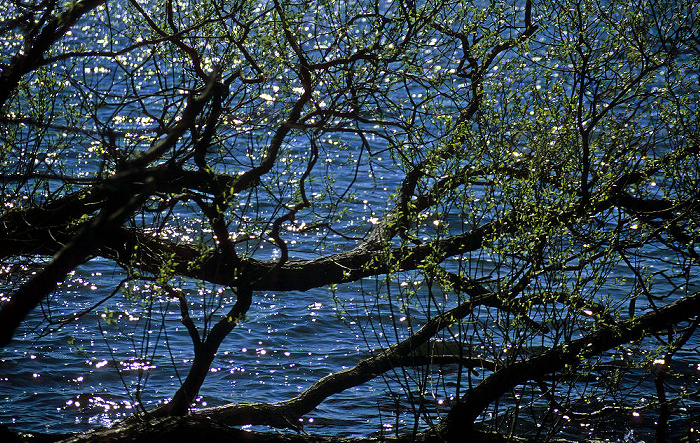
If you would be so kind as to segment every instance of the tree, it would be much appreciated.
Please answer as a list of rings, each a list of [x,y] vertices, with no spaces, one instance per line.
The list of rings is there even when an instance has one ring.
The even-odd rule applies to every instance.
[[[208,416],[225,425],[252,424],[288,428],[330,396],[380,376],[404,396],[416,422],[410,431],[449,440],[482,429],[547,437],[556,434],[567,420],[591,421],[635,407],[657,413],[656,440],[665,441],[671,420],[695,439],[697,390],[674,377],[674,357],[680,350],[697,354],[698,274],[698,82],[700,43],[697,8],[691,1],[539,2],[305,2],[80,0],[73,2],[12,0],[1,7],[2,61],[0,79],[3,197],[0,244],[7,301],[0,312],[2,345],[9,345],[17,327],[80,265],[97,258],[123,270],[113,293],[135,298],[134,285],[149,284],[143,303],[162,297],[179,303],[179,315],[191,340],[193,359],[186,377],[168,402],[138,417]],[[221,343],[244,320],[259,291],[292,292],[330,286],[345,318],[364,319],[343,292],[346,283],[373,282],[364,295],[373,324],[360,330],[375,348],[353,366],[320,379],[295,398],[276,403],[237,404],[191,410]],[[621,374],[645,374],[655,382],[657,398],[643,404],[633,387],[618,384]],[[229,304],[200,298],[198,313],[190,312],[197,285],[224,287],[236,297]],[[452,404],[447,412],[430,407],[424,393],[435,385]],[[47,315],[45,328],[58,327],[85,314],[77,312],[63,320]],[[513,405],[498,409],[505,398]]]

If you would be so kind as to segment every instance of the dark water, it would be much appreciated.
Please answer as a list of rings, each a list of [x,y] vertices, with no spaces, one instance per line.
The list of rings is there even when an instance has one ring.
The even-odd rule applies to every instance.
[[[51,432],[73,432],[109,424],[132,413],[139,407],[149,409],[173,395],[185,376],[193,355],[191,340],[180,320],[180,307],[173,300],[158,295],[148,283],[115,290],[126,275],[120,267],[105,259],[94,259],[75,270],[53,295],[36,310],[18,332],[12,345],[0,351],[0,423],[12,424],[21,429]],[[327,374],[352,366],[368,355],[367,349],[378,347],[372,333],[365,339],[357,323],[343,314],[332,292],[327,287],[304,292],[274,293],[256,293],[246,320],[224,340],[196,403],[196,407],[216,406],[231,402],[277,401],[293,397]],[[396,427],[382,418],[387,384],[379,379],[331,398],[306,417],[303,425],[307,431],[343,435],[365,435],[379,431],[392,432]],[[236,301],[230,289],[193,282],[180,282],[190,305],[190,314],[202,332],[204,311],[215,321]],[[360,206],[384,207],[388,190],[393,188],[399,175],[352,183]],[[346,303],[343,308],[362,318],[377,314],[365,306],[360,282],[343,286],[336,295]],[[302,235],[310,246],[297,253],[304,258],[319,255],[311,249],[321,238],[330,249],[341,243],[339,239],[313,232]],[[189,213],[176,214],[181,226],[171,235],[187,241],[201,233],[188,222]],[[264,243],[254,253],[259,257],[276,258],[277,250]],[[372,225],[368,220],[354,219],[347,223],[363,231]],[[336,172],[338,182],[350,184],[355,177]],[[328,166],[341,170],[346,163],[330,160]],[[11,293],[0,286],[0,295],[6,297]]]
[[[125,277],[124,271],[111,262],[97,258],[78,268],[21,328],[12,345],[0,351],[0,422],[20,429],[70,433],[113,423],[140,408],[148,409],[170,397],[179,386],[193,357],[191,341],[181,322],[179,306],[146,283],[114,291]],[[287,293],[256,293],[245,322],[225,339],[197,400],[196,407],[216,406],[231,402],[279,401],[294,397],[324,375],[353,366],[371,350],[406,336],[409,314],[392,311],[390,299],[376,299],[379,282],[369,279],[338,287],[336,293],[327,288]],[[380,378],[330,398],[303,419],[306,432],[336,435],[373,435],[412,431],[414,412],[407,406],[409,395],[428,404],[433,420],[447,411],[457,375],[444,368],[445,387],[432,386],[430,390],[415,390],[416,383],[399,371],[390,379]],[[363,234],[385,208],[402,175],[392,167],[354,170],[347,166],[361,157],[350,138],[343,140],[352,149],[320,159],[325,165],[324,174],[335,177],[337,189],[351,189],[357,197],[348,219],[342,221],[345,232]],[[650,441],[653,437],[655,415],[633,407],[638,399],[631,399],[630,407],[603,425],[559,416],[564,435],[574,438],[593,434],[619,441]],[[229,289],[193,282],[180,282],[190,303],[190,312],[200,328],[209,314],[214,322],[235,300]],[[700,337],[694,337],[687,349],[677,355],[672,368],[692,390],[700,390],[700,364],[693,348],[700,345]],[[350,248],[353,242],[322,233],[300,234],[296,257],[317,257],[315,246],[321,239],[328,250]],[[653,379],[645,370],[626,375],[622,383],[635,387],[638,397],[652,401],[656,395]],[[176,214],[177,227],[171,235],[189,241],[201,234],[196,224],[188,222],[189,213]],[[96,167],[82,146],[66,152],[65,160],[84,172]],[[696,397],[690,397],[673,420],[699,413]],[[257,258],[276,258],[277,250],[262,242],[255,253]],[[416,275],[407,274],[396,281],[397,286],[414,285],[426,291]],[[671,434],[676,437],[687,434],[687,420],[672,421]],[[520,399],[510,396],[502,400],[499,410],[488,412],[496,416],[514,406]],[[612,282],[600,291],[613,298],[628,295]],[[290,140],[289,162],[304,158]],[[250,212],[272,210],[265,201],[247,207]],[[611,278],[634,278],[627,268],[622,267]],[[536,430],[538,423],[534,420],[523,420],[526,431]],[[76,40],[101,37],[87,30]],[[91,69],[87,76],[103,82],[100,72]],[[7,297],[10,291],[0,285],[0,297]],[[62,319],[71,319],[78,314],[80,318],[60,325]],[[394,336],[393,324],[400,325],[398,336]],[[533,409],[542,408],[543,401],[533,403]],[[495,265],[483,256],[486,267]]]
[[[146,285],[130,288],[135,299],[122,292],[112,293],[124,275],[112,262],[96,259],[77,269],[52,297],[23,326],[14,343],[0,353],[0,421],[20,429],[59,432],[80,431],[108,424],[131,414],[139,407],[150,408],[174,394],[192,359],[191,342],[180,321],[179,305],[161,297],[145,302],[152,289]],[[372,348],[395,341],[391,324],[405,325],[406,315],[398,314],[391,319],[387,302],[372,298],[375,282],[371,279],[339,287],[335,293],[326,288],[290,293],[257,293],[246,320],[225,339],[195,406],[204,407],[233,402],[277,401],[291,398],[327,374],[355,365]],[[431,405],[433,419],[448,409],[451,390],[432,386],[430,391],[416,393],[400,371],[389,379],[380,378],[332,397],[303,419],[306,432],[349,436],[412,431],[415,419],[406,399],[409,394]],[[593,434],[619,441],[652,441],[656,413],[632,407],[640,401],[632,397],[629,408],[603,424],[563,418],[563,434],[576,438]],[[186,282],[184,288],[191,302],[190,311],[201,328],[202,303],[207,303],[206,312],[222,313],[218,306],[231,306],[234,298],[226,289]],[[694,348],[699,345],[697,337],[673,362],[674,374],[693,389],[700,389],[700,366]],[[621,382],[649,402],[655,399],[653,379],[644,369],[625,376]],[[681,405],[671,424],[671,433],[679,438],[687,433],[687,417],[700,406],[692,397]],[[43,332],[59,326],[46,323],[45,315],[58,322],[90,308],[107,298],[99,307],[50,333]],[[500,413],[506,413],[519,399],[507,395],[500,403]],[[522,430],[537,430],[537,422],[525,418]],[[446,367],[443,381],[454,384],[454,374]],[[403,328],[398,337],[406,336]],[[395,400],[403,403],[398,409]]]
[[[103,305],[111,312],[107,314],[102,307],[57,331],[38,338],[34,332],[20,333],[11,347],[2,351],[0,387],[0,423],[13,423],[24,429],[40,429],[52,432],[78,431],[105,424],[132,413],[137,403],[136,396],[140,385],[143,392],[141,400],[147,408],[172,395],[179,385],[174,369],[183,377],[192,356],[191,345],[182,325],[178,325],[179,308],[165,301],[153,303],[154,320],[147,324],[142,307],[116,296]],[[220,349],[197,403],[199,407],[220,405],[226,402],[246,402],[280,400],[292,397],[310,386],[311,382],[342,368],[353,366],[363,354],[363,343],[337,316],[334,302],[324,289],[304,293],[258,294],[245,323],[228,337]],[[382,398],[381,381],[350,391],[332,399],[306,418],[305,427],[333,433],[349,423],[349,433],[366,433],[378,430],[377,398]],[[108,264],[98,261],[79,268],[72,277],[76,287],[56,296],[52,312],[78,310],[89,306],[112,291],[110,283],[117,275],[104,275]],[[167,316],[167,332],[160,321],[162,313]],[[111,314],[119,321],[108,325],[106,319]]]

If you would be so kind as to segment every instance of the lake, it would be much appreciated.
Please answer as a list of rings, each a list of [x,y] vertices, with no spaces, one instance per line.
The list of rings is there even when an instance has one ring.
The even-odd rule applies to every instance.
[[[0,351],[0,422],[21,430],[63,433],[82,431],[113,423],[143,408],[150,409],[168,399],[179,387],[193,358],[191,339],[181,321],[180,305],[144,279],[126,283],[127,272],[109,260],[96,258],[77,268],[22,326],[11,345]],[[224,340],[194,406],[200,408],[236,402],[280,401],[292,398],[329,373],[352,367],[374,350],[391,345],[419,328],[428,313],[453,307],[460,300],[425,281],[420,272],[397,273],[389,286],[381,277],[302,292],[256,292],[244,322]],[[318,182],[309,185],[309,194],[318,199],[318,212],[299,214],[296,227],[311,226],[327,213],[337,216],[333,229],[289,229],[285,234],[294,258],[311,258],[351,248],[382,218],[405,174],[390,151],[381,149],[389,136],[400,140],[393,127],[378,129],[370,123],[357,125],[368,132],[363,140],[351,131],[328,132],[319,138]],[[649,406],[658,395],[650,369],[657,361],[615,377],[614,365],[621,367],[655,349],[649,341],[602,357],[610,372],[584,374],[564,384],[591,403],[581,408],[592,411],[611,406],[607,393],[631,393],[613,400],[626,406],[604,420],[574,417],[549,406],[538,386],[528,384],[504,396],[484,417],[490,427],[504,429],[518,406],[524,411],[520,432],[537,432],[542,417],[573,440],[590,436],[624,442],[652,441],[656,414]],[[445,415],[461,385],[474,385],[490,371],[479,368],[471,371],[436,365],[430,368],[400,369],[330,398],[303,419],[305,432],[345,436],[375,436],[409,432]],[[106,86],[108,99],[91,109],[96,120],[127,134],[119,137],[124,149],[147,147],[155,130],[154,118],[144,116],[145,110],[156,116],[161,102],[150,95],[164,90],[174,103],[183,103],[187,75],[178,67],[184,59],[155,60],[145,49],[132,59],[120,55],[112,65],[91,61],[72,68],[73,79],[63,78],[68,104],[78,109],[83,99],[90,104],[91,90]],[[227,112],[222,130],[230,150],[213,166],[217,171],[239,171],[260,160],[259,145],[269,142],[275,119],[285,112],[283,101],[298,97],[299,85],[283,77],[290,71],[281,63],[270,68],[277,75],[271,87],[232,83],[232,96],[243,95],[251,102]],[[265,235],[281,204],[290,203],[308,159],[308,136],[301,133],[287,138],[273,177],[262,184],[285,197],[276,202],[264,193],[244,193],[235,203],[235,214],[241,221],[230,228],[242,252],[259,259],[279,259],[279,251]],[[36,159],[37,172],[55,172],[59,164],[77,177],[94,176],[103,166],[97,127],[86,123],[84,135],[48,128],[44,146],[60,146],[52,155]],[[469,316],[457,334],[470,353],[507,359],[514,352],[536,352],[554,339],[523,339],[529,349],[512,351],[508,326],[514,319],[484,306]],[[671,386],[686,386],[690,392],[671,419],[671,440],[687,435],[689,419],[700,411],[696,392],[700,392],[699,333],[673,358]],[[236,300],[229,288],[177,278],[172,282],[184,290],[193,319],[210,327]],[[152,213],[138,220],[146,225],[166,220],[162,234],[185,243],[212,239],[212,232],[195,208],[182,204],[165,219]],[[61,45],[72,49],[88,41],[105,48],[141,38],[124,33],[106,34],[105,25],[111,23],[122,32],[123,1],[112,2],[111,17],[79,25]],[[444,268],[498,281],[511,275],[493,250],[447,261]],[[378,105],[388,120],[401,113],[400,106],[425,99],[430,91],[419,79],[405,87],[396,82]],[[618,263],[597,290],[615,307],[630,300],[628,283],[638,278],[628,266]],[[421,52],[430,79],[453,74],[455,46],[441,53],[430,39]],[[452,234],[470,229],[470,217],[456,213],[426,216],[420,234],[433,235],[445,224]],[[441,84],[439,110],[454,112],[469,93],[460,79]],[[640,267],[678,266],[669,250],[645,247],[634,256]],[[497,201],[491,208],[483,199],[502,197],[502,190],[491,191],[481,182],[470,191],[475,207],[484,207],[485,220],[507,204]],[[427,112],[414,122],[425,129],[426,144],[436,143],[444,123]],[[676,294],[698,290],[697,280],[690,277],[685,289],[661,278],[656,287],[662,293]],[[0,300],[11,295],[13,263],[1,263]],[[3,58],[17,48],[18,40],[3,38]],[[348,195],[344,212],[328,207],[334,198]],[[125,103],[110,100],[139,93],[147,99]],[[38,92],[49,80],[33,78],[28,90]],[[371,26],[365,16],[354,30],[360,35]],[[513,106],[505,102],[488,105],[510,112]],[[39,259],[21,270],[28,273],[42,265]],[[420,149],[410,148],[403,153],[420,159]],[[10,154],[11,161],[23,161],[24,152]],[[386,71],[376,81],[393,78]],[[393,3],[387,0],[380,7],[390,9]],[[175,104],[167,111],[177,114]]]

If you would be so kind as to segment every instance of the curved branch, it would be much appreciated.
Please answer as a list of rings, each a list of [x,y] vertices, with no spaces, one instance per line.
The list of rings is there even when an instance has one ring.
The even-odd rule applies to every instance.
[[[483,293],[440,315],[432,318],[419,330],[406,339],[377,354],[360,361],[356,366],[325,376],[296,397],[288,400],[272,403],[233,404],[198,410],[192,413],[198,417],[207,417],[233,426],[251,424],[294,429],[299,428],[299,418],[310,412],[330,396],[367,382],[397,367],[447,363],[459,363],[469,368],[480,367],[492,370],[496,368],[492,362],[478,358],[469,358],[466,351],[443,345],[439,342],[429,342],[437,333],[470,313],[476,306],[490,302],[496,295],[492,293]]]
[[[10,343],[15,330],[28,314],[44,297],[53,292],[59,282],[63,281],[70,272],[86,260],[89,255],[99,248],[103,241],[112,231],[117,229],[143,202],[150,195],[152,180],[145,183],[135,183],[124,189],[113,189],[109,199],[103,204],[101,212],[83,225],[75,236],[53,257],[52,261],[21,286],[0,309],[0,348]]]
[[[204,341],[194,341],[195,354],[192,365],[186,379],[169,402],[149,414],[153,416],[180,415],[186,414],[197,395],[208,373],[209,369],[219,347],[225,338],[244,318],[252,302],[252,290],[248,287],[239,287],[237,293],[237,301],[228,313],[212,327]]]
[[[167,260],[177,259],[172,268],[176,274],[230,286],[237,286],[243,281],[248,282],[253,290],[274,290],[278,291],[305,290],[330,284],[356,281],[364,277],[381,274],[398,269],[408,270],[417,269],[429,257],[438,260],[481,248],[485,236],[510,228],[504,227],[504,220],[491,222],[464,233],[416,246],[402,246],[384,250],[368,250],[358,247],[353,250],[312,259],[291,259],[280,266],[278,261],[262,261],[251,258],[241,257],[239,263],[231,263],[221,251],[211,250],[203,254],[201,249],[193,245],[179,243],[156,237],[139,230],[125,227],[111,235],[99,251],[99,255],[124,263],[130,263],[147,272],[157,272]]]
[[[601,354],[605,351],[631,341],[638,340],[653,333],[692,319],[700,315],[700,291],[690,295],[657,310],[612,326],[605,326],[592,333],[568,343],[564,343],[532,357],[516,362],[511,365],[499,369],[465,394],[450,411],[446,417],[439,425],[436,431],[449,440],[471,431],[473,423],[480,416],[487,406],[514,387],[531,380],[535,380],[547,375],[561,370],[568,365],[575,365],[584,360]]]
[[[53,17],[44,27],[23,52],[14,56],[9,66],[3,67],[0,73],[0,110],[19,83],[21,77],[35,70],[43,64],[45,54],[54,43],[64,36],[67,31],[84,15],[107,1],[108,0],[83,0],[70,5],[67,10]]]

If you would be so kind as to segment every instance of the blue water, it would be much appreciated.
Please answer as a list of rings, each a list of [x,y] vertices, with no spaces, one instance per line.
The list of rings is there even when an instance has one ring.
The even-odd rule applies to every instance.
[[[141,409],[149,409],[168,399],[179,386],[193,356],[190,338],[180,320],[180,307],[145,281],[119,287],[127,273],[113,262],[97,258],[80,267],[23,324],[12,345],[0,351],[0,422],[20,429],[65,433],[108,425]],[[420,327],[426,311],[453,307],[458,300],[435,289],[430,300],[428,286],[419,273],[396,274],[389,294],[381,277],[330,288],[285,293],[257,292],[245,321],[224,340],[194,407],[201,408],[235,402],[278,401],[294,397],[324,375],[353,366],[371,350],[390,345]],[[458,378],[464,384],[477,383],[486,371],[458,373],[455,367],[398,370],[330,398],[303,419],[305,432],[338,435],[373,435],[411,432],[416,424],[422,429],[445,414],[455,394]],[[592,402],[578,408],[610,406],[605,395],[608,384],[623,386],[630,398],[614,398],[627,407],[606,420],[577,419],[561,413],[546,414],[546,403],[536,385],[520,387],[485,412],[488,426],[502,430],[509,427],[498,420],[511,416],[515,406],[525,400],[519,432],[536,432],[543,419],[574,439],[588,435],[620,441],[648,441],[653,438],[655,411],[643,405],[656,399],[650,363],[614,381],[601,374],[593,380],[564,385]],[[360,148],[358,138],[338,132],[321,151],[316,175],[334,177],[333,192],[356,196],[336,225],[347,236],[363,236],[388,207],[402,174],[387,153],[370,153]],[[671,363],[676,385],[685,385],[691,394],[677,408],[670,429],[674,439],[684,435],[700,410],[695,392],[700,391],[700,338],[696,335]],[[485,307],[468,318],[459,338],[486,355],[504,356],[508,351],[507,340],[497,332],[513,318],[501,318]],[[228,288],[175,279],[188,298],[190,314],[201,329],[206,317],[210,326],[235,300]],[[323,230],[285,234],[296,258],[309,258],[351,247],[358,242]],[[178,206],[164,234],[185,241],[211,237],[211,231],[192,217],[191,208]],[[82,81],[94,87],[109,84],[116,95],[129,90],[128,78],[123,71],[93,64],[84,70]],[[62,161],[79,175],[93,174],[100,168],[100,155],[90,155],[91,144],[87,141],[60,152]],[[140,105],[134,103],[119,109],[107,106],[94,110],[105,122],[118,115],[111,124],[124,131],[144,131],[151,126],[127,119],[142,116]],[[485,251],[469,262],[448,261],[447,269],[467,268],[472,275],[508,277],[508,270],[497,265],[498,257]],[[308,154],[306,139],[289,139],[277,171],[284,177],[302,171]],[[630,288],[615,282],[634,278],[627,266],[614,267],[600,293],[621,304]],[[238,215],[270,217],[275,208],[265,195],[250,194],[237,201]],[[279,251],[261,238],[240,243],[246,254],[261,259],[277,259]],[[660,267],[675,260],[668,250],[640,250],[639,265]],[[164,84],[150,83],[147,62],[138,80],[143,92],[180,85],[178,76],[165,77]],[[657,343],[644,342],[628,356],[611,353],[604,358],[616,364],[648,353]],[[65,45],[104,38],[98,28],[81,27]],[[248,152],[233,152],[218,168],[239,169]],[[470,228],[461,214],[443,218],[453,233]],[[280,194],[289,195],[295,186],[270,180],[267,186],[281,186]],[[420,99],[420,88],[393,91],[400,102],[402,93]],[[461,92],[457,84],[441,103],[449,110],[456,106],[447,97]],[[0,283],[0,297],[8,297],[13,285],[4,281]],[[309,194],[326,192],[321,179],[309,188]],[[274,104],[264,104],[254,112],[275,114]],[[659,282],[660,291],[683,293],[681,289]],[[269,136],[264,127],[249,131],[262,140]],[[475,185],[474,200],[484,199],[484,188]],[[381,145],[382,137],[367,135],[371,145]],[[319,211],[297,221],[312,224]],[[260,234],[265,230],[264,219],[252,232]],[[115,19],[122,12],[117,1],[112,9]],[[552,342],[547,338],[528,344],[544,346]],[[429,116],[418,122],[432,129]],[[426,220],[425,235],[432,229],[432,220]],[[412,410],[411,402],[422,405],[421,411]],[[412,287],[418,295],[403,298]],[[447,65],[437,56],[430,63]],[[157,113],[159,102],[147,103]],[[56,132],[54,142],[64,136]],[[40,167],[51,169],[49,161]]]
[[[192,355],[190,341],[179,321],[179,307],[168,300],[157,300],[152,303],[130,302],[118,293],[93,311],[51,333],[38,337],[36,327],[48,326],[39,312],[35,312],[17,335],[15,343],[0,354],[0,422],[13,425],[20,429],[50,432],[73,432],[110,424],[133,413],[139,407],[150,408],[172,395],[179,385],[178,375],[183,378]],[[373,300],[363,301],[362,292],[374,284],[369,282],[344,286],[336,295],[344,299],[346,308],[356,303],[356,312],[341,312],[330,291],[323,289],[280,294],[258,293],[244,323],[233,331],[222,345],[196,403],[196,407],[216,406],[231,402],[275,401],[291,398],[325,375],[352,366],[367,355],[367,348],[394,340],[385,304],[372,306]],[[307,432],[349,436],[412,431],[414,419],[408,404],[405,389],[411,386],[399,369],[392,380],[380,378],[330,398],[316,410],[304,417],[304,428]],[[121,271],[109,262],[97,259],[79,268],[43,308],[55,320],[90,307],[98,300],[109,296],[121,276]],[[653,437],[654,413],[628,410],[602,423],[575,421],[564,427],[564,435],[577,436],[593,434],[623,440],[643,441]],[[673,365],[675,376],[698,389],[700,376],[694,344],[677,355]],[[642,369],[624,377],[621,382],[649,400],[654,400],[653,379]],[[433,407],[432,418],[446,411],[453,388],[430,386],[421,399]],[[507,413],[516,399],[508,395],[499,403],[500,412]],[[443,380],[454,385],[454,367],[441,369]],[[686,432],[686,422],[680,413],[678,429],[671,428],[679,436]],[[358,327],[368,325],[368,319],[374,319],[375,330],[363,335]],[[698,404],[691,400],[682,406],[691,414]],[[222,303],[232,302],[226,291],[208,298],[222,297]],[[537,422],[525,419],[524,428],[536,429]],[[380,329],[377,319],[384,315],[384,330]],[[397,410],[393,399],[404,402]],[[110,313],[117,322],[108,324]],[[422,394],[415,391],[409,393],[417,398]],[[521,396],[532,389],[523,387]],[[500,413],[490,410],[489,415]]]
[[[179,385],[174,366],[183,378],[192,355],[189,338],[178,321],[179,308],[168,301],[152,303],[153,322],[147,322],[138,303],[129,303],[118,295],[103,305],[119,320],[115,325],[107,325],[102,307],[71,324],[40,338],[28,330],[34,326],[38,316],[29,320],[11,347],[2,352],[0,423],[15,423],[22,428],[59,432],[85,430],[100,424],[107,424],[134,412],[139,383],[143,392],[141,400],[147,409],[173,394]],[[231,333],[220,349],[197,403],[198,407],[219,405],[229,401],[248,402],[290,398],[309,386],[311,382],[341,368],[354,365],[362,354],[361,342],[336,315],[335,304],[324,289],[304,293],[258,294],[245,323]],[[110,275],[103,273],[111,264],[97,260],[75,271],[72,279],[77,287],[55,295],[51,308],[54,314],[75,312],[110,294],[117,270]],[[353,409],[351,433],[376,430],[376,404],[367,393],[381,388],[379,383],[373,383],[336,398],[324,405],[318,413],[310,414],[304,427],[321,429],[334,417],[348,416],[347,412],[338,414],[344,407]],[[167,347],[160,317],[167,314]],[[144,337],[150,339],[150,344],[143,345]]]

